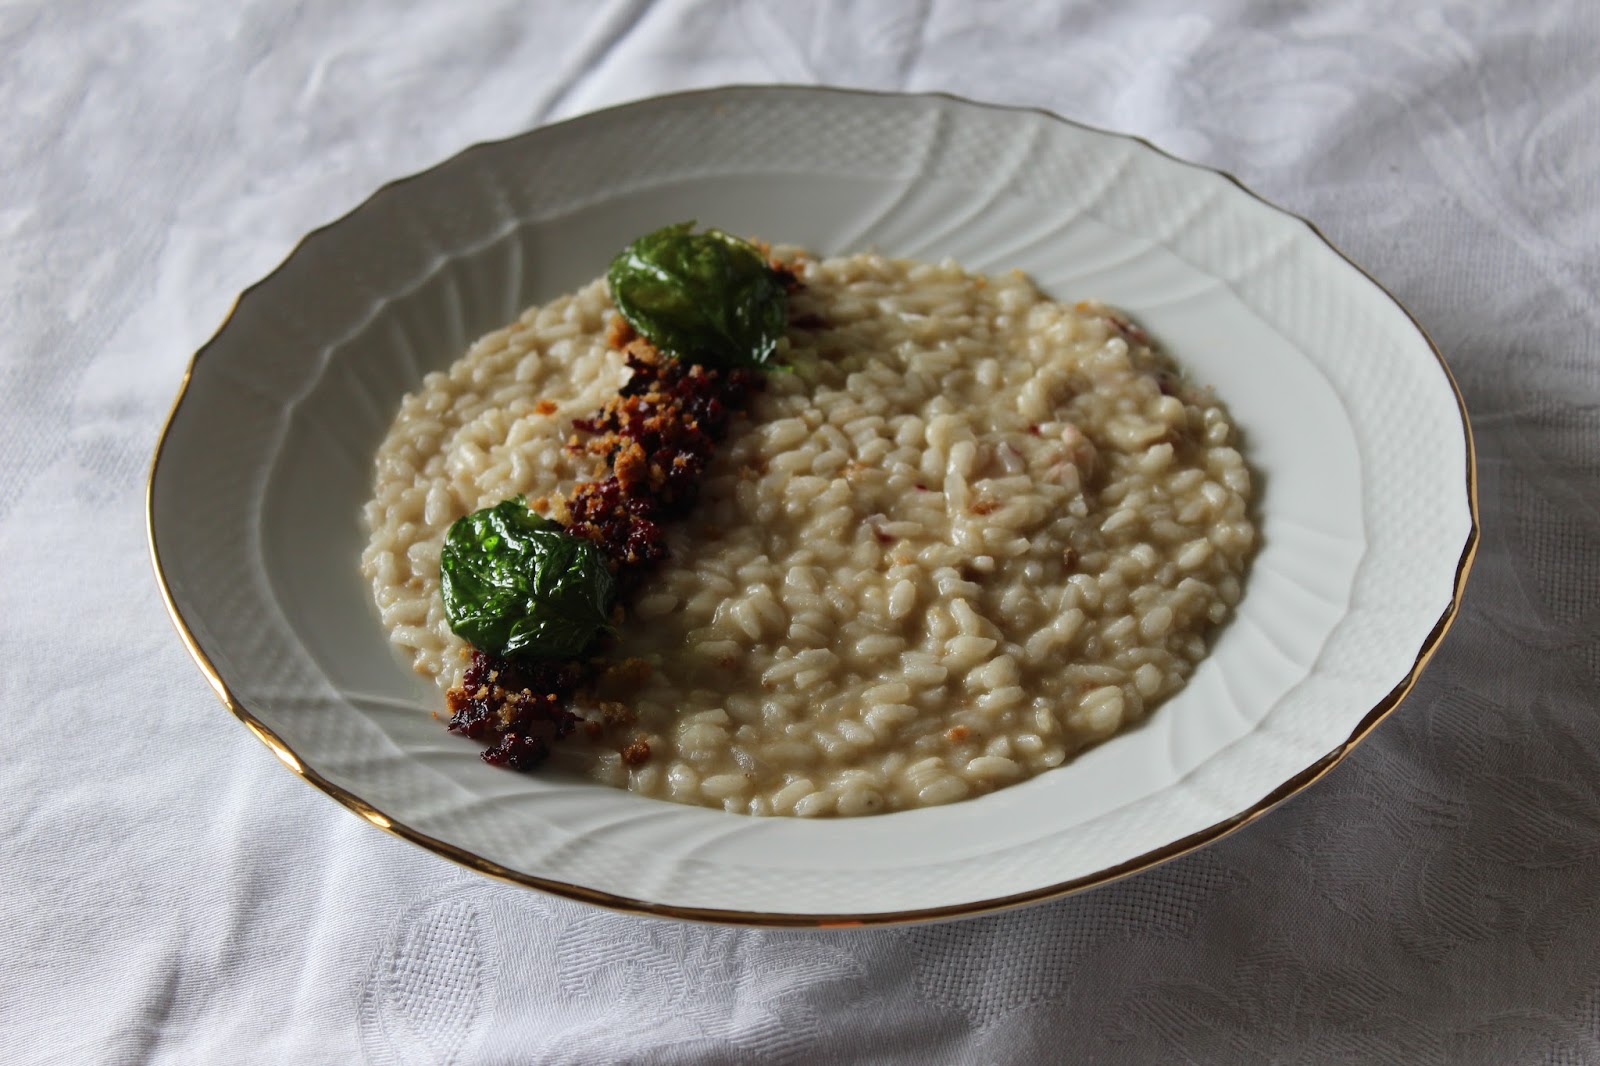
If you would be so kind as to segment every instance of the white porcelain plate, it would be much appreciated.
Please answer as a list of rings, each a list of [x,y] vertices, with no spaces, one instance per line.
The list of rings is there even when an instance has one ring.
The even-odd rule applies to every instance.
[[[309,235],[282,266],[250,290],[194,361],[157,453],[149,489],[150,536],[158,575],[181,635],[224,702],[295,771],[376,825],[486,873],[591,902],[652,914],[765,924],[848,924],[927,920],[1039,900],[1128,874],[1224,835],[1325,772],[1405,694],[1454,613],[1476,539],[1471,440],[1457,392],[1436,350],[1399,305],[1304,222],[1262,202],[1224,175],[1175,160],[1141,142],[1039,113],[947,98],[771,87],[726,89],[646,100],[472,148],[431,170],[385,187],[346,217]],[[1244,449],[1259,481],[1261,544],[1239,610],[1187,687],[1137,728],[1044,775],[987,796],[943,807],[855,819],[754,818],[656,801],[587,782],[492,769],[430,714],[440,698],[391,654],[357,569],[374,453],[404,393],[523,308],[592,280],[630,238],[686,218],[835,255],[870,248],[992,271],[1021,268],[1058,299],[1102,298],[1133,313],[1199,381],[1213,383],[1244,431]]]

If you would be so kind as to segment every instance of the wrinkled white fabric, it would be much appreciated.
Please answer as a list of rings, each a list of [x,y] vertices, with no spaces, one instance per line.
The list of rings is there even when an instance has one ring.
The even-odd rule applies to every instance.
[[[0,7],[0,775],[0,1060],[9,1063],[423,1063],[1600,1062],[1600,187],[1600,5],[1584,0],[1534,4],[1149,0],[1133,4],[686,0],[445,5],[11,1]],[[1461,617],[1411,698],[1337,770],[1300,797],[1215,846],[1106,888],[1016,913],[907,931],[804,932],[723,930],[617,916],[487,881],[372,828],[297,780],[220,707],[168,624],[147,562],[142,503],[148,460],[186,362],[243,287],[273,268],[302,233],[344,212],[384,180],[428,166],[468,144],[629,98],[718,83],[761,80],[941,91],[1054,109],[1222,168],[1317,224],[1411,307],[1457,371],[1478,431],[1484,540]]]

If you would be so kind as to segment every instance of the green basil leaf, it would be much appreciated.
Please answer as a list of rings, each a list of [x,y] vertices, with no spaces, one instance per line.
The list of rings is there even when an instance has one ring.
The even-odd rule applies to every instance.
[[[623,318],[662,352],[685,361],[719,368],[772,366],[787,325],[787,292],[782,280],[753,245],[715,229],[695,235],[693,221],[664,227],[633,242],[611,262],[607,276],[612,298]]]
[[[560,525],[529,510],[522,496],[460,518],[450,527],[441,551],[441,584],[446,616],[452,630],[481,650],[497,655],[547,659],[578,658],[601,630],[607,628],[616,585],[602,551],[591,542],[566,532]]]

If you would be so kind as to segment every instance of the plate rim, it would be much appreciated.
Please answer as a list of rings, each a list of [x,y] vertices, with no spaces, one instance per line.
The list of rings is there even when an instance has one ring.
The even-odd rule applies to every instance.
[[[622,913],[713,924],[767,927],[835,928],[905,925],[989,914],[1066,896],[1128,877],[1181,856],[1231,834],[1310,786],[1345,758],[1410,692],[1456,619],[1481,538],[1475,441],[1466,405],[1457,380],[1437,346],[1408,307],[1308,219],[1255,192],[1229,171],[1178,157],[1142,136],[1096,126],[1038,106],[992,103],[942,91],[916,93],[788,83],[732,84],[654,95],[539,125],[504,138],[473,142],[432,165],[381,184],[348,210],[302,235],[277,265],[238,293],[210,337],[190,357],[155,446],[146,480],[145,503],[146,535],[151,564],[165,610],[189,654],[224,706],[296,776],[381,830],[488,877]],[[985,110],[1035,115],[1094,134],[1135,144],[1183,167],[1220,176],[1239,191],[1278,214],[1304,225],[1311,235],[1399,309],[1432,354],[1455,400],[1463,438],[1469,527],[1457,562],[1449,601],[1422,642],[1410,669],[1357,723],[1346,739],[1245,809],[1200,830],[1118,864],[1082,876],[1012,894],[930,908],[852,914],[756,911],[657,903],[513,869],[401,823],[307,765],[290,746],[236,698],[183,617],[166,579],[156,531],[155,487],[163,453],[199,361],[223,334],[243,300],[273,280],[310,240],[348,220],[390,190],[453,165],[470,153],[556,128],[632,109],[736,93],[753,95],[799,93],[882,99],[942,101]]]

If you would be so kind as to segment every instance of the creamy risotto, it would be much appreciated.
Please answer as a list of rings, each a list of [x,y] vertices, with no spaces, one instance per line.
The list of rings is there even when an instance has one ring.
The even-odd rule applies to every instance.
[[[1019,274],[981,278],[951,263],[929,264],[865,255],[792,263],[804,287],[792,296],[786,372],[773,372],[708,468],[693,512],[670,528],[670,556],[630,599],[610,660],[642,659],[623,688],[578,703],[577,712],[613,725],[563,741],[551,762],[648,796],[754,814],[853,815],[940,804],[991,791],[1047,770],[1136,722],[1183,684],[1205,652],[1207,635],[1236,605],[1255,534],[1248,513],[1250,478],[1225,411],[1209,392],[1186,383],[1136,326],[1103,305],[1054,303]],[[605,336],[614,312],[603,280],[525,313],[408,396],[379,454],[363,569],[393,643],[443,690],[460,681],[466,647],[446,623],[438,578],[441,541],[454,519],[521,493],[539,505],[595,474],[593,458],[566,450],[572,420],[593,414],[629,373]]]

